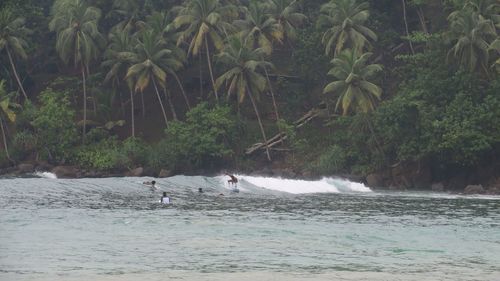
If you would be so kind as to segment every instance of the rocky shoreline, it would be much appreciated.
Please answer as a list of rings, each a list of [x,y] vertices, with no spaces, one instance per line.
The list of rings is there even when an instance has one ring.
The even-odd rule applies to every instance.
[[[362,177],[350,175],[333,175],[331,176],[345,178],[353,181],[362,182],[372,189],[379,190],[397,190],[401,191],[410,190],[426,190],[438,192],[448,192],[466,194],[500,195],[500,177],[495,178],[482,181],[476,181],[473,179],[466,179],[462,176],[434,182],[429,169],[406,163]],[[19,177],[27,175],[32,175],[37,172],[49,172],[54,174],[59,178],[95,178],[118,177],[145,177],[164,178],[176,175],[172,171],[165,169],[158,170],[139,167],[129,170],[101,171],[81,168],[76,166],[54,166],[46,162],[31,162],[23,163],[8,168],[0,169],[0,175],[6,176]],[[259,170],[240,172],[251,175],[312,180],[321,178],[323,175],[314,175],[309,172],[298,172],[288,168],[281,168],[273,169],[266,167]],[[212,175],[219,174],[221,171],[197,171],[188,175]]]

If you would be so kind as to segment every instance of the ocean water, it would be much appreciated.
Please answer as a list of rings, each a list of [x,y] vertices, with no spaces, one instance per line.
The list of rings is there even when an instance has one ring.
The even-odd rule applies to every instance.
[[[50,174],[38,174],[39,177],[0,179],[0,280],[195,280],[465,280],[500,280],[500,197],[450,195],[444,193],[374,192],[361,184],[339,179],[326,178],[318,181],[289,180],[239,175],[239,193],[232,192],[226,177],[193,177],[179,176],[158,180],[158,190],[152,190],[141,183],[153,178],[59,179]],[[171,198],[172,204],[163,206],[157,202],[165,190]],[[205,193],[197,193],[200,186]]]

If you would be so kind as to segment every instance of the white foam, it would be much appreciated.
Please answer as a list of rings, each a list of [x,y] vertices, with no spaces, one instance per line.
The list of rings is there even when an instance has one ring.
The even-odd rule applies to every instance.
[[[241,175],[235,175],[243,186],[246,183],[259,187],[267,189],[295,194],[316,193],[332,193],[355,192],[371,192],[371,190],[361,183],[353,182],[344,179],[324,178],[320,180],[314,181],[291,179],[287,179],[268,177],[261,177]],[[221,176],[221,180],[225,180],[224,176]]]
[[[33,174],[36,176],[42,178],[53,179],[57,179],[57,176],[53,173],[47,172],[43,172],[37,171]]]

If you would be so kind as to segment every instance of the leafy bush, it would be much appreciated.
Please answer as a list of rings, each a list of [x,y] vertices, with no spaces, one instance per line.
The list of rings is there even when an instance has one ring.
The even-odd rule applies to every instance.
[[[124,141],[123,140],[121,152],[128,158],[130,163],[137,165],[142,165],[146,164],[148,157],[149,146],[142,141],[142,140],[138,138],[134,138],[130,137]]]
[[[235,118],[231,116],[229,107],[219,106],[211,109],[207,103],[202,103],[197,106],[187,113],[187,117],[185,122],[176,121],[171,123],[168,129],[166,129],[166,138],[153,148],[153,152],[149,156],[149,164],[154,167],[168,167],[172,169],[179,168],[194,168],[212,166],[225,157],[230,155],[233,151],[228,147],[234,137],[235,125]]]
[[[115,138],[110,138],[101,142],[79,147],[74,155],[74,163],[82,167],[102,170],[123,169],[129,166],[130,162],[127,156],[122,152],[121,145]]]
[[[40,94],[40,107],[34,114],[34,119],[32,123],[37,139],[38,151],[45,157],[53,161],[60,161],[69,157],[71,153],[71,149],[78,140],[77,130],[74,122],[75,114],[74,110],[70,106],[67,92],[56,92],[49,88]]]
[[[14,144],[13,149],[12,158],[18,161],[22,161],[24,159],[30,154],[35,152],[37,145],[37,138],[31,131],[27,130],[23,130],[16,133],[13,138],[13,142]]]
[[[320,174],[332,174],[337,173],[344,172],[347,165],[348,156],[345,150],[341,147],[337,145],[333,145],[326,150],[318,159],[312,166],[313,170]]]

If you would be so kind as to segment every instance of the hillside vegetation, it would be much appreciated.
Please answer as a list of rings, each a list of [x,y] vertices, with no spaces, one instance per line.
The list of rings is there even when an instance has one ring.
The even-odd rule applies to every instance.
[[[284,169],[303,175],[352,175],[387,174],[399,169],[427,170],[432,182],[446,181],[464,173],[489,180],[498,176],[500,139],[500,3],[496,0],[400,0],[316,0],[183,0],[5,0],[0,3],[0,111],[1,137],[0,166],[7,167],[26,161],[47,161],[53,165],[71,165],[102,171],[124,171],[141,166],[155,170],[166,169],[178,173],[193,173],[219,169],[260,170],[264,167]],[[279,133],[283,136],[278,143],[248,154],[244,151],[255,143],[265,143]],[[317,117],[298,129],[294,122],[313,109]],[[394,181],[389,184],[419,187],[415,184]]]

